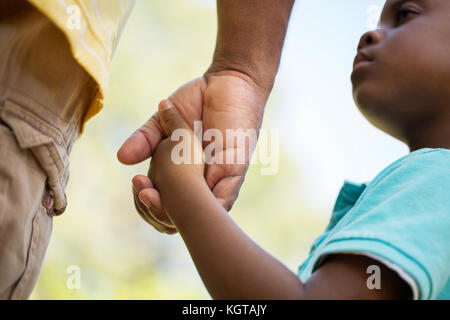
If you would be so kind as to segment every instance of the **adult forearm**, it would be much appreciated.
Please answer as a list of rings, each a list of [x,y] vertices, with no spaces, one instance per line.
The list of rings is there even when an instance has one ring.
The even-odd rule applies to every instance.
[[[212,297],[216,299],[293,299],[301,297],[303,286],[297,276],[276,259],[261,248],[249,238],[245,234],[233,221],[212,194],[205,183],[201,184],[190,184],[189,189],[196,189],[195,192],[170,191],[162,192],[163,202],[166,196],[173,198],[166,201],[166,210],[177,228],[185,243],[204,283]]]
[[[259,84],[269,89],[272,87],[274,78],[278,69],[280,59],[285,36],[294,0],[217,0],[218,26],[217,42],[212,66],[208,71],[220,71],[224,69],[232,69],[246,74],[252,78]]]

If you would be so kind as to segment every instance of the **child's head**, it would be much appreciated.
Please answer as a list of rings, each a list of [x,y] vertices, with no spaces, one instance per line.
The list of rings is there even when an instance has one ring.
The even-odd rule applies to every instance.
[[[429,139],[425,136],[436,135],[436,126],[450,126],[450,0],[387,0],[380,18],[379,29],[363,34],[357,50],[370,61],[359,64],[352,73],[353,95],[358,108],[372,124],[391,135],[409,144],[411,149],[422,147],[440,147],[437,142],[423,141]],[[450,137],[446,135],[448,145]]]

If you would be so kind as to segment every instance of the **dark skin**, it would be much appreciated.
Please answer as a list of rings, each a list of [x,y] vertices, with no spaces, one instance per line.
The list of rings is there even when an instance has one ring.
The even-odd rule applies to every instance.
[[[405,1],[391,0],[386,2],[379,24],[379,29],[366,33],[361,39],[359,47],[373,61],[358,68],[352,73],[353,93],[355,102],[362,113],[373,125],[407,144],[411,152],[425,147],[436,148],[450,148],[450,45],[448,41],[450,37],[450,2],[445,0],[427,0]]]
[[[411,295],[409,287],[396,273],[377,261],[362,255],[341,254],[331,255],[327,258],[305,283],[301,282],[297,275],[255,243],[239,228],[211,191],[204,178],[204,163],[195,165],[194,154],[202,151],[202,147],[190,128],[170,100],[161,101],[159,113],[162,125],[168,136],[178,129],[185,129],[192,148],[190,164],[175,165],[172,159],[172,150],[180,142],[165,139],[159,144],[152,158],[149,176],[154,185],[160,192],[164,209],[171,223],[175,226],[182,237],[201,277],[208,291],[214,299],[390,299],[408,299]],[[380,266],[381,289],[371,290],[367,287],[367,268],[370,264]],[[149,189],[145,189],[138,194],[142,202],[151,207],[146,200]]]
[[[268,0],[217,0],[218,25],[216,47],[211,64],[203,76],[186,83],[174,92],[169,98],[192,128],[195,121],[201,120],[204,130],[214,128],[225,134],[227,129],[259,129],[261,125],[265,104],[270,93],[279,64],[282,47],[294,0],[282,0],[278,1]],[[249,157],[246,157],[246,163],[229,165],[219,164],[208,165],[205,172],[205,178],[210,188],[225,209],[230,210],[237,197],[248,167]],[[169,222],[161,204],[161,197],[146,175],[138,175],[133,178],[133,194],[137,210],[143,218],[158,230],[170,234],[178,233],[175,226]],[[118,152],[118,159],[125,164],[136,164],[150,157],[163,136],[158,114],[157,112],[125,142]],[[138,195],[144,189],[154,190],[147,197],[152,204],[152,209],[148,210],[139,200]],[[224,157],[235,150],[225,149],[221,152]]]
[[[224,299],[405,299],[411,297],[411,289],[399,275],[378,261],[362,255],[344,254],[329,255],[316,269],[308,280],[304,283],[291,271],[255,243],[236,225],[211,192],[203,177],[204,165],[174,165],[170,159],[171,150],[176,143],[166,139],[161,142],[153,156],[149,175],[154,187],[160,193],[165,214],[181,235],[204,283],[213,298]],[[364,34],[357,48],[371,60],[356,66],[351,77],[355,102],[366,118],[375,126],[407,144],[411,151],[426,147],[439,148],[450,148],[450,109],[448,105],[450,89],[450,46],[447,41],[450,37],[450,2],[446,0],[388,0],[384,8],[378,29]],[[160,104],[160,116],[167,136],[178,128],[191,129],[167,99]],[[369,290],[366,285],[368,266],[374,264],[381,268],[381,290]],[[147,195],[153,189],[145,189],[138,195],[142,202],[150,206]],[[193,148],[201,149],[198,143],[194,143]]]

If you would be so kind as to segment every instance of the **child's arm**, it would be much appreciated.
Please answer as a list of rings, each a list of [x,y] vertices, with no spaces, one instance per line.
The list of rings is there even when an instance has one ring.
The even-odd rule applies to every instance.
[[[296,275],[290,271],[282,264],[267,253],[245,235],[233,221],[214,196],[202,177],[175,181],[177,187],[167,184],[160,190],[166,212],[176,226],[186,245],[202,279],[211,296],[216,299],[233,298],[241,299],[250,298],[258,299],[271,298],[300,298],[303,286]]]
[[[234,222],[213,195],[203,177],[204,164],[174,165],[171,158],[171,150],[176,143],[166,139],[158,147],[152,159],[150,177],[160,193],[166,212],[181,235],[204,283],[212,297],[218,299],[324,299],[328,298],[345,299],[405,298],[408,291],[398,276],[387,268],[382,268],[382,290],[369,290],[366,285],[368,276],[366,269],[368,265],[373,264],[373,260],[360,256],[342,255],[332,256],[321,268],[316,271],[307,283],[303,284],[294,273],[248,238]],[[178,128],[184,128],[194,138],[190,129],[181,118],[175,108],[165,109],[171,103],[167,101],[161,104],[160,115],[163,121],[163,125],[169,134]],[[139,196],[143,202],[148,202],[145,189]],[[193,149],[201,150],[200,143],[196,141]]]

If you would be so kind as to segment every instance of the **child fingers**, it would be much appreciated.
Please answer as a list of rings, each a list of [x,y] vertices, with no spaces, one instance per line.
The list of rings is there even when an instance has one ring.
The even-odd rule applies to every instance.
[[[188,124],[185,121],[179,112],[170,100],[166,99],[161,101],[159,105],[159,110],[160,122],[166,133],[169,137],[176,129],[184,129],[190,131],[192,131]]]

